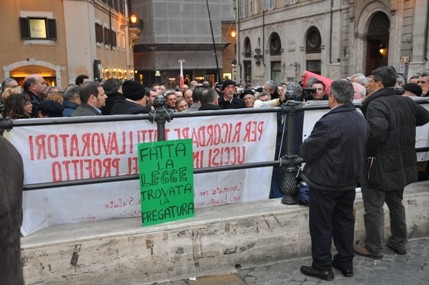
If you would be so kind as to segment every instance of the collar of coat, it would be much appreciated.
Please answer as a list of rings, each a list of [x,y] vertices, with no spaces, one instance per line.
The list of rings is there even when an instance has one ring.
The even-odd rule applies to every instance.
[[[324,114],[324,116],[323,117],[328,115],[330,114],[342,112],[347,112],[354,111],[356,110],[355,106],[351,103],[344,103],[346,104],[339,105],[336,107],[330,110],[328,113]]]
[[[364,113],[365,113],[368,107],[369,103],[378,98],[383,97],[395,95],[397,95],[394,90],[393,87],[386,87],[388,88],[383,88],[379,89],[372,93],[367,96],[364,100],[361,108]]]

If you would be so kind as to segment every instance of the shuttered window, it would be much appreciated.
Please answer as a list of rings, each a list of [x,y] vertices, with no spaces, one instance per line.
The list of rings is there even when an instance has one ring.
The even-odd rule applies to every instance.
[[[110,45],[111,43],[111,34],[110,29],[106,28],[104,28],[104,44],[106,45]]]
[[[57,36],[56,19],[43,18],[31,17],[24,18],[26,17],[20,17],[19,20],[21,38],[24,40],[57,40]]]
[[[95,23],[96,40],[96,43],[103,43],[103,29],[102,25],[101,25],[97,23]]]
[[[116,47],[117,45],[117,36],[115,31],[111,30],[110,29],[111,35],[111,45],[112,47]]]

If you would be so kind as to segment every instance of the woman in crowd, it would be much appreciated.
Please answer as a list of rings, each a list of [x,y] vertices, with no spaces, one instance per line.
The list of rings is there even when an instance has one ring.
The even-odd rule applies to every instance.
[[[31,118],[32,109],[32,105],[30,99],[30,98],[27,94],[21,93],[22,94],[13,95],[9,96],[5,104],[5,108],[3,112],[3,118],[10,119],[14,119]]]
[[[21,86],[16,86],[18,87],[9,87],[5,88],[2,94],[2,98],[1,99],[4,104],[5,104],[10,95],[15,95],[20,94],[24,91],[23,90]]]
[[[181,112],[187,109],[188,108],[188,104],[184,98],[181,98],[177,99],[175,103],[176,107],[176,112]]]

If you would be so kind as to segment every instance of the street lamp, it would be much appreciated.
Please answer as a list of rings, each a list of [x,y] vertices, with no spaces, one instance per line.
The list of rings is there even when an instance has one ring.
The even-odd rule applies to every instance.
[[[125,14],[126,24],[120,26],[121,30],[125,31],[125,38],[126,44],[125,48],[126,56],[126,64],[127,68],[132,65],[130,56],[135,42],[140,37],[140,33],[143,28],[143,20],[138,18],[138,16],[133,12],[130,16],[128,10],[129,6],[127,0],[125,0]],[[126,72],[126,79],[129,79],[130,72]],[[131,78],[132,80],[134,77],[134,73]]]
[[[135,14],[131,14],[130,19],[130,23],[132,24],[136,24],[138,20],[138,18]]]

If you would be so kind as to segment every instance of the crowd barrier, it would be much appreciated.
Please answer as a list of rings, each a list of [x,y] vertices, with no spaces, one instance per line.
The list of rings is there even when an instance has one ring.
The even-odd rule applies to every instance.
[[[311,103],[303,106],[292,101],[280,107],[211,111],[171,113],[160,107],[154,112],[149,114],[14,120],[2,120],[0,128],[7,130],[5,134],[22,155],[25,166],[24,218],[22,231],[24,236],[51,225],[140,216],[141,210],[136,149],[138,143],[189,138],[193,139],[195,207],[207,207],[219,205],[268,199],[270,191],[272,167],[278,167],[284,172],[282,203],[295,205],[296,179],[300,163],[296,149],[299,142],[310,134],[315,122],[329,110],[326,103]],[[419,161],[429,161],[428,125],[417,129],[416,147]],[[418,102],[429,109],[429,102],[425,100]],[[276,144],[282,151],[276,154]]]

